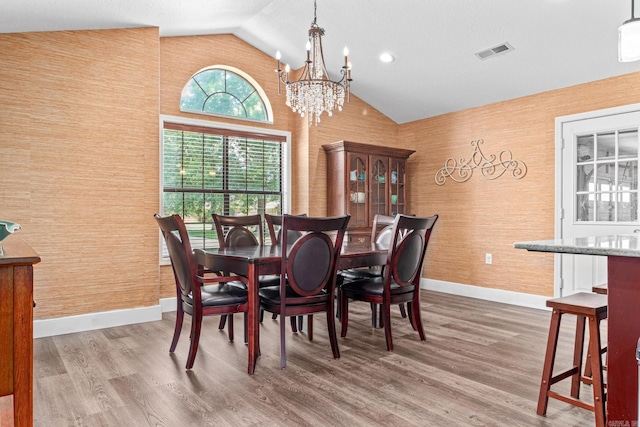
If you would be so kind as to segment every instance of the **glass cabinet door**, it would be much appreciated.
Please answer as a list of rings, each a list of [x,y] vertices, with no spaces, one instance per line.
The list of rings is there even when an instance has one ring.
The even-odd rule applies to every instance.
[[[347,213],[351,215],[349,227],[366,227],[368,224],[368,217],[367,176],[368,178],[367,165],[367,156],[356,153],[348,153],[347,158],[349,181],[349,188],[347,204]]]
[[[372,220],[376,214],[386,215],[388,211],[387,207],[388,191],[388,180],[389,176],[388,171],[388,157],[378,157],[372,156],[371,161],[371,170],[369,187],[370,189],[371,216]]]
[[[391,207],[390,212],[392,216],[405,213],[405,184],[406,180],[405,161],[401,159],[390,158],[390,175],[389,179],[390,193],[390,205]]]

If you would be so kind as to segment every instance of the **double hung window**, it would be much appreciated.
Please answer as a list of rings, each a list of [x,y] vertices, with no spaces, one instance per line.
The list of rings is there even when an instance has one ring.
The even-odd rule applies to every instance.
[[[177,213],[183,217],[187,226],[193,248],[208,248],[217,247],[217,238],[212,221],[212,213],[227,215],[244,215],[265,213],[282,214],[285,194],[284,188],[285,144],[286,137],[281,135],[184,124],[165,121],[163,127],[162,205],[164,215]]]

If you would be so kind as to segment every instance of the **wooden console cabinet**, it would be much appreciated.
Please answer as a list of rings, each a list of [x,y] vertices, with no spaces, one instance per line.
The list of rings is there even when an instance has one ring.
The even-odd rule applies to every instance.
[[[340,141],[322,146],[327,155],[328,216],[351,214],[351,218],[347,235],[350,240],[369,241],[373,218],[376,214],[393,215],[400,213],[407,213],[406,172],[407,158],[416,151],[347,141]]]
[[[0,243],[3,249],[0,255],[0,398],[4,403],[12,400],[13,426],[33,426],[33,264],[40,262],[40,257],[25,243],[18,236],[12,235]],[[6,413],[0,415],[0,419],[6,419]],[[3,404],[0,408],[4,411],[7,405]]]

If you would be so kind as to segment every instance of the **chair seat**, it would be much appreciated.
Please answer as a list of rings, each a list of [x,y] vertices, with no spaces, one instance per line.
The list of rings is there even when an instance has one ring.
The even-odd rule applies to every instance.
[[[597,294],[585,292],[580,292],[568,296],[547,300],[546,305],[551,308],[558,309],[564,312],[574,314],[585,316],[605,316],[606,318],[607,310],[608,300],[606,295]]]
[[[265,275],[259,277],[259,287],[279,286],[280,280],[280,275]],[[228,284],[232,286],[238,287],[238,288],[248,290],[246,283],[239,281],[229,281]]]
[[[246,290],[230,284],[222,284],[220,285],[210,285],[202,287],[202,305],[205,307],[232,305],[237,305],[246,303],[248,298]]]
[[[343,270],[338,273],[338,276],[346,280],[353,280],[373,278],[381,276],[382,270],[379,268],[356,268],[352,269]]]
[[[322,303],[326,303],[328,296],[326,290],[321,291],[318,295],[310,297],[302,297],[295,293],[291,288],[287,286],[287,299],[288,305],[312,305]],[[280,286],[263,287],[259,289],[259,295],[261,303],[267,306],[280,306]]]
[[[604,283],[602,284],[596,285],[592,287],[592,292],[599,294],[607,295],[608,293],[608,283]]]
[[[343,283],[341,286],[341,290],[356,295],[378,295],[382,296],[384,287],[384,278],[380,276],[367,279],[361,279]],[[394,281],[392,281],[390,287],[392,295],[414,292],[415,286],[400,286]]]

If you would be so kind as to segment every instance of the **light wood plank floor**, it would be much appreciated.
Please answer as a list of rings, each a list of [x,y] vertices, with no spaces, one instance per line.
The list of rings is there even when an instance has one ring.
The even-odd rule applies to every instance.
[[[193,370],[185,372],[190,320],[187,316],[176,354],[168,353],[176,313],[166,313],[161,321],[39,339],[35,339],[34,374],[34,422],[36,426],[304,426],[589,426],[595,423],[591,412],[550,399],[548,417],[538,417],[535,412],[550,312],[427,291],[422,294],[422,310],[427,339],[423,343],[395,307],[392,314],[395,352],[386,352],[383,330],[370,328],[370,312],[367,303],[350,304],[349,336],[339,339],[341,359],[333,360],[326,331],[326,319],[321,315],[315,315],[314,340],[310,343],[304,333],[293,334],[287,326],[288,365],[284,371],[279,368],[279,322],[266,317],[261,329],[261,356],[254,376],[246,374],[247,349],[242,342],[242,317],[236,314],[236,342],[228,342],[226,333],[217,329],[218,316],[205,319],[199,350]],[[569,364],[574,321],[568,321],[564,327],[559,356]],[[583,385],[582,396],[590,396],[589,386]]]

